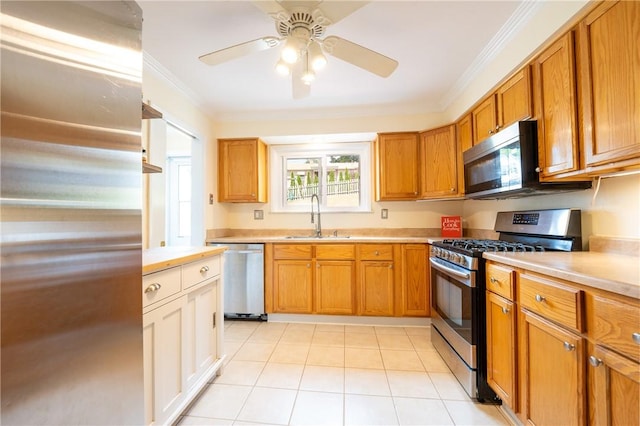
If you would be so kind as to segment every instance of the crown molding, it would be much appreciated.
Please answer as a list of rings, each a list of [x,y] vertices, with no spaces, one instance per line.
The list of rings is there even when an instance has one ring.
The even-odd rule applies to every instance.
[[[461,96],[464,91],[480,74],[504,49],[508,44],[518,33],[522,31],[523,26],[537,13],[541,6],[541,2],[534,0],[527,0],[520,5],[475,59],[447,93],[443,97],[440,103],[440,110],[444,111],[450,106],[457,97]]]

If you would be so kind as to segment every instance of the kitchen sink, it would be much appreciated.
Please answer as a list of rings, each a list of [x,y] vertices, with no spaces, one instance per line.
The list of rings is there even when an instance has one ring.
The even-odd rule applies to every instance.
[[[343,236],[329,235],[325,235],[319,236],[311,235],[309,236],[287,236],[284,238],[289,239],[343,239],[350,238],[350,236]]]

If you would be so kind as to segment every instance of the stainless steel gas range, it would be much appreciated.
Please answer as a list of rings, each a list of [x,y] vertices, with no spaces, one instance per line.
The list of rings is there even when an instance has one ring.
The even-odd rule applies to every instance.
[[[494,230],[499,233],[499,240],[449,239],[433,243],[430,256],[432,302],[432,343],[470,396],[481,402],[500,403],[499,399],[486,382],[486,366],[485,263],[481,253],[488,251],[582,251],[581,224],[581,211],[573,208],[503,212],[497,214]]]

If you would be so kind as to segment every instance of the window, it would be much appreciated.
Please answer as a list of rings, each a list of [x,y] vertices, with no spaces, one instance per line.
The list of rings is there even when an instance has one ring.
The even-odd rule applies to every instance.
[[[310,211],[311,198],[314,194],[319,196],[322,211],[346,212],[353,211],[371,211],[371,143],[341,143],[336,144],[312,146],[308,145],[271,145],[272,208],[273,212],[283,212]]]

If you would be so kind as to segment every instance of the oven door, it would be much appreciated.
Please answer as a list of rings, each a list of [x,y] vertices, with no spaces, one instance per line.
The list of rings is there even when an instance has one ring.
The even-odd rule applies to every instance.
[[[476,302],[476,272],[468,270],[436,257],[430,257],[431,268],[432,304],[432,324],[470,369],[476,369],[477,365],[476,350],[477,336],[476,327],[473,323],[473,313]]]

